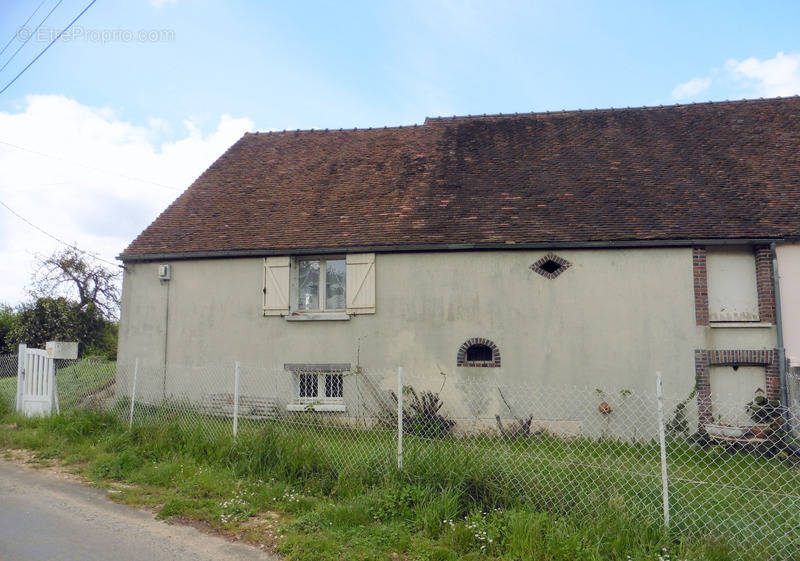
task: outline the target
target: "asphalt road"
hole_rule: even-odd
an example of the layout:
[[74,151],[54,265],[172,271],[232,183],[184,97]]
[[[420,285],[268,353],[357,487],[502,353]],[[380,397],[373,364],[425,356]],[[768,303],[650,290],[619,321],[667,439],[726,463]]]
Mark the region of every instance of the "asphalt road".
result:
[[114,503],[107,498],[105,491],[71,481],[56,478],[0,460],[0,560],[5,561],[190,561],[251,561],[278,560],[256,548],[202,533],[194,528],[157,521],[149,513]]

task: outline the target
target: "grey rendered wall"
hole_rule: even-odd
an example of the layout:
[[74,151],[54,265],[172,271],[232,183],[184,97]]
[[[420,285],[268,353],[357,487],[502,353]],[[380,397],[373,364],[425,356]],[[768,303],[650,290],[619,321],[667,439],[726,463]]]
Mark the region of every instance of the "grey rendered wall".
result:
[[[438,390],[441,370],[453,381],[443,393],[454,392],[457,380],[492,382],[534,388],[578,386],[614,391],[622,388],[652,394],[656,370],[663,372],[665,389],[675,395],[689,394],[694,384],[694,349],[729,343],[744,348],[762,348],[771,330],[744,330],[728,335],[695,326],[691,248],[658,248],[650,249],[578,250],[556,252],[573,265],[553,281],[528,269],[544,251],[504,251],[380,254],[376,256],[376,314],[354,316],[348,321],[290,322],[280,317],[262,316],[262,258],[172,261],[172,281],[159,282],[156,263],[127,264],[124,279],[119,364],[131,364],[135,358],[157,369],[167,363],[165,390],[183,391],[192,385],[192,367],[238,361],[281,370],[284,363],[348,363],[387,372],[385,387],[393,387],[392,370],[401,365],[410,376],[429,380]],[[502,358],[502,368],[456,368],[458,346],[471,337],[486,337],[498,345]],[[496,398],[474,399],[462,393],[458,398],[465,409],[458,414],[490,416],[500,409]]]

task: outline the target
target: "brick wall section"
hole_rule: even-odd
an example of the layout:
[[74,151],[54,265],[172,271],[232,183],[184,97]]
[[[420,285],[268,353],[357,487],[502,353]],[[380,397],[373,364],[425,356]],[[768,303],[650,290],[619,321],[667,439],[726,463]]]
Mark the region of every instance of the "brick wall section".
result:
[[775,352],[776,359],[766,367],[766,393],[768,399],[779,401],[780,399],[780,380],[777,356],[777,348]]
[[761,247],[756,249],[755,253],[757,288],[759,312],[759,318],[761,322],[774,323],[776,314],[775,306],[774,283],[772,261],[772,254],[769,247]]
[[750,350],[746,349],[724,350],[715,350],[695,349],[695,359],[698,411],[701,425],[712,422],[711,388],[710,381],[710,365],[753,365],[765,367],[766,390],[767,398],[771,400],[780,400],[780,388],[778,364],[778,349],[772,349]]
[[775,362],[776,351],[767,349],[757,350],[750,350],[736,349],[734,350],[707,350],[705,351],[709,365],[761,365],[766,366]]
[[706,249],[697,247],[693,249],[693,267],[694,289],[695,305],[696,325],[701,326],[705,326],[709,325],[708,293],[707,280]]
[[701,427],[707,423],[711,423],[713,419],[712,414],[710,379],[710,375],[707,352],[706,350],[696,349],[695,355],[696,380],[699,421]]
[[[755,249],[755,260],[759,315],[760,322],[775,323],[775,304],[772,259],[770,247],[760,247]],[[696,326],[709,326],[707,263],[707,252],[705,248],[695,247],[693,251],[693,271],[695,306]]]

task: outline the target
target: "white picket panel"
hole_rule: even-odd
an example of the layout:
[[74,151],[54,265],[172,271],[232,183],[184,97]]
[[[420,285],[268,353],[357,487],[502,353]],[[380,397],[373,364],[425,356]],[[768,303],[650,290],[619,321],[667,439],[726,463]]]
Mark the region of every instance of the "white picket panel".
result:
[[49,357],[47,351],[43,349],[32,349],[20,344],[18,375],[17,410],[27,416],[36,416],[49,415],[58,411],[57,385],[54,359]]

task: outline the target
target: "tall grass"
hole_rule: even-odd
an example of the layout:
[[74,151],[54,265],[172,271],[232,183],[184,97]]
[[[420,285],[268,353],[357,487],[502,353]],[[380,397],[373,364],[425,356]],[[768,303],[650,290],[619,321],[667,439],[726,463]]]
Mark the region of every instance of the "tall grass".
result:
[[[235,440],[228,426],[209,424],[200,419],[190,422],[153,410],[150,417],[129,430],[115,415],[83,410],[41,419],[24,419],[5,412],[5,422],[15,422],[17,428],[0,430],[0,446],[24,446],[52,455],[89,461],[88,471],[93,477],[182,490],[160,506],[163,516],[178,514],[200,517],[248,516],[262,507],[279,508],[296,516],[281,551],[301,560],[307,551],[320,551],[321,544],[308,541],[333,531],[349,532],[331,541],[332,548],[339,539],[361,542],[366,550],[387,551],[400,547],[412,557],[424,550],[424,558],[456,559],[467,555],[513,559],[658,559],[664,547],[682,559],[770,559],[770,544],[727,542],[725,536],[693,535],[683,524],[666,533],[659,517],[660,480],[648,472],[604,473],[601,479],[587,458],[604,452],[594,443],[571,443],[571,478],[564,479],[563,470],[545,461],[508,463],[502,443],[477,439],[425,441],[409,437],[402,471],[393,462],[394,435],[389,431],[334,431],[320,424],[243,423]],[[220,498],[235,492],[237,481],[249,482],[254,498],[244,498],[234,515]],[[536,449],[564,447],[564,441],[543,439],[515,447],[518,458],[536,458]],[[377,533],[395,536],[383,545],[374,545]],[[495,446],[495,454],[475,454],[475,447]]]

